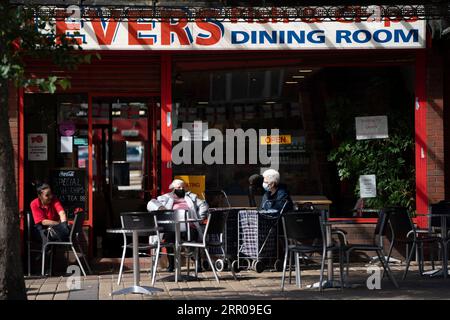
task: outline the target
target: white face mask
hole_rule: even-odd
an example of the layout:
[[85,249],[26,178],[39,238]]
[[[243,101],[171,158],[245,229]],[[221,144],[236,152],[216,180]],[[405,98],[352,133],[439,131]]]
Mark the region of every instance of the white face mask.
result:
[[262,186],[265,191],[270,191],[270,189],[268,183],[264,182],[263,182]]

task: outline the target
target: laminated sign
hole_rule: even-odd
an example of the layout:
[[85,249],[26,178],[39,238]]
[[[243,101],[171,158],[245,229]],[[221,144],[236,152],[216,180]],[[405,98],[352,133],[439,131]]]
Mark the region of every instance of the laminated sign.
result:
[[375,139],[379,139],[388,138],[388,123],[387,116],[371,116],[367,117],[355,117],[356,133],[356,140]]
[[28,134],[28,160],[31,161],[47,161],[47,151],[48,147],[47,140],[47,134],[41,133],[31,133],[33,134]]
[[360,197],[363,198],[373,198],[377,196],[376,183],[376,176],[374,175],[360,175],[359,179],[360,191]]

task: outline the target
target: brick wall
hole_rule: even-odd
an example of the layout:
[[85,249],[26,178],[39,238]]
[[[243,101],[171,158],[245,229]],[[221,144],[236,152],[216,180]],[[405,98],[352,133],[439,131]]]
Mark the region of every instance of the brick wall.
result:
[[443,60],[442,49],[437,48],[433,48],[428,52],[427,59],[427,132],[428,157],[427,161],[428,185],[428,190],[429,204],[445,199],[444,170],[444,146],[443,95]]
[[14,86],[10,85],[9,96],[9,119],[10,129],[14,151],[14,156],[15,162],[14,160],[15,167],[16,185],[18,185],[18,160],[17,162],[18,156],[18,146],[19,142],[18,131],[18,117],[17,90]]

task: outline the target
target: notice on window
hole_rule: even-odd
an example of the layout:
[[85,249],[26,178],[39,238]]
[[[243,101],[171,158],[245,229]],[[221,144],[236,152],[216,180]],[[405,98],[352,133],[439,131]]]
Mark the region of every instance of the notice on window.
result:
[[375,139],[379,139],[388,138],[388,121],[387,116],[371,116],[367,117],[355,117],[356,133],[356,140]]
[[376,176],[374,175],[360,175],[359,179],[360,191],[360,198],[373,198],[377,196],[376,187]]
[[61,141],[60,139],[61,145],[60,143],[61,147],[60,152],[63,153],[72,153],[73,149],[73,137],[71,136],[61,136]]
[[31,161],[47,161],[47,153],[48,147],[47,138],[47,134],[41,133],[31,133],[33,134],[28,134],[28,160]]
[[190,134],[190,139],[186,138],[188,137],[183,137],[183,141],[209,141],[208,128],[208,123],[206,122],[199,121],[195,121],[193,122],[184,122],[182,128],[188,130]]

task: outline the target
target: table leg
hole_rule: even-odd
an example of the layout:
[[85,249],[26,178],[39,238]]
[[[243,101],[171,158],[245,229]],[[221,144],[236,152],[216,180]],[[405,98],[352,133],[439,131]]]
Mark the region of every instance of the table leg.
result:
[[134,286],[126,288],[111,293],[111,295],[116,295],[132,293],[149,294],[149,295],[159,291],[164,291],[161,289],[152,287],[144,286],[140,286],[140,267],[139,262],[138,241],[138,230],[132,232],[133,250],[133,268]]
[[[333,253],[332,251],[328,251],[327,254],[327,280],[332,283],[333,283]],[[331,225],[327,225],[326,228],[326,241],[327,247],[331,247],[332,243],[332,236],[331,229]]]

